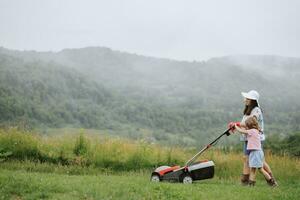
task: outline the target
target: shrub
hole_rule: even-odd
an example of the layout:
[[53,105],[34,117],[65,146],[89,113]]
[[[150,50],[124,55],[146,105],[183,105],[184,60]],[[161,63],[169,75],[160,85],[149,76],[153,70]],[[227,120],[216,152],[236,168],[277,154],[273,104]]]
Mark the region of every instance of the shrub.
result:
[[12,155],[12,152],[10,151],[7,152],[5,151],[1,148],[0,149],[0,162],[5,161],[8,157]]
[[21,132],[14,128],[10,128],[5,132],[2,131],[0,135],[0,145],[4,151],[9,152],[11,152],[11,158],[14,158],[22,160],[28,159],[35,160],[40,158],[41,154],[38,148],[38,141],[37,137],[34,137],[33,134],[29,134],[28,132]]
[[85,138],[83,133],[82,131],[76,141],[75,146],[73,151],[75,155],[80,156],[85,155],[87,154],[89,149],[90,143],[86,137]]

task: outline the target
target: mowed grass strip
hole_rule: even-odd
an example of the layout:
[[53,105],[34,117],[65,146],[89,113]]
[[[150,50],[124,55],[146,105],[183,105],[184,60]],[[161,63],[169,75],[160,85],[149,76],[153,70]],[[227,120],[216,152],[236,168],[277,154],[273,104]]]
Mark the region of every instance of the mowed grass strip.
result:
[[0,198],[3,199],[140,199],[217,199],[221,200],[230,199],[241,199],[250,200],[257,199],[261,200],[268,199],[299,199],[300,195],[300,181],[296,182],[292,180],[291,184],[287,181],[282,182],[280,186],[276,188],[270,188],[263,180],[259,180],[254,188],[241,186],[237,180],[230,180],[215,178],[210,180],[198,181],[191,185],[185,185],[178,183],[151,183],[149,180],[149,174],[135,173],[127,173],[115,175],[104,175],[100,174],[96,175],[70,175],[50,173],[43,173],[29,172],[18,170],[14,171],[12,170],[0,169]]

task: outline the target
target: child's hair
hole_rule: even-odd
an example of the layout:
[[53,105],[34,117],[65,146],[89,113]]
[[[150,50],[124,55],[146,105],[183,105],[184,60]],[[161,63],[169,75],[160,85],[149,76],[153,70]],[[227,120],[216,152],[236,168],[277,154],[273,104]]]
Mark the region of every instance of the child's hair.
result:
[[248,129],[256,129],[260,131],[262,130],[260,128],[257,120],[256,117],[250,116],[250,118],[249,116],[245,122],[245,126],[246,125]]

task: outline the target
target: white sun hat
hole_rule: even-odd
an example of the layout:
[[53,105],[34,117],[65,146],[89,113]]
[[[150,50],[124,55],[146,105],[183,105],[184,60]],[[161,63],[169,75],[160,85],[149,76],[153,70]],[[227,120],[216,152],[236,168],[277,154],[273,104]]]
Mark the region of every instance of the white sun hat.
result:
[[256,100],[259,107],[260,107],[258,100],[259,100],[259,96],[260,96],[258,92],[254,90],[252,90],[246,93],[247,92],[241,92],[242,96],[245,98],[253,100]]

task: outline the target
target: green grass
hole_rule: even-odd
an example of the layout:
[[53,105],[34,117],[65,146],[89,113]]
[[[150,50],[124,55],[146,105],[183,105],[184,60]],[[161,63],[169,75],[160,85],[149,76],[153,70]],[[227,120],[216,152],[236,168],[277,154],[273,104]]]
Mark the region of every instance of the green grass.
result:
[[72,175],[52,173],[46,173],[30,172],[22,170],[12,170],[0,169],[0,199],[127,199],[189,199],[214,199],[223,200],[227,199],[238,200],[242,199],[246,200],[260,199],[258,200],[271,199],[278,199],[282,200],[287,199],[299,199],[300,195],[300,181],[279,181],[280,186],[276,188],[270,188],[263,180],[259,179],[256,186],[252,188],[241,186],[238,180],[231,180],[221,179],[217,177],[213,179],[195,182],[193,185],[185,185],[178,183],[153,183],[149,182],[149,173],[128,172],[113,174],[105,174],[101,173],[94,175]]
[[274,174],[280,185],[278,188],[270,188],[264,181],[262,176],[258,174],[257,185],[253,188],[239,186],[239,178],[242,168],[242,152],[224,151],[213,148],[206,152],[200,159],[207,159],[215,161],[215,175],[213,179],[197,182],[191,185],[186,185],[175,183],[151,183],[149,180],[151,172],[156,166],[177,164],[182,165],[198,150],[192,149],[160,146],[141,141],[133,141],[100,135],[81,133],[69,133],[53,136],[45,136],[29,132],[23,132],[16,129],[0,130],[0,145],[1,155],[11,152],[10,156],[2,156],[0,163],[0,199],[215,199],[219,200],[226,199],[257,199],[261,200],[268,199],[300,199],[300,159],[294,157],[274,155],[266,152],[266,159],[272,168]]

